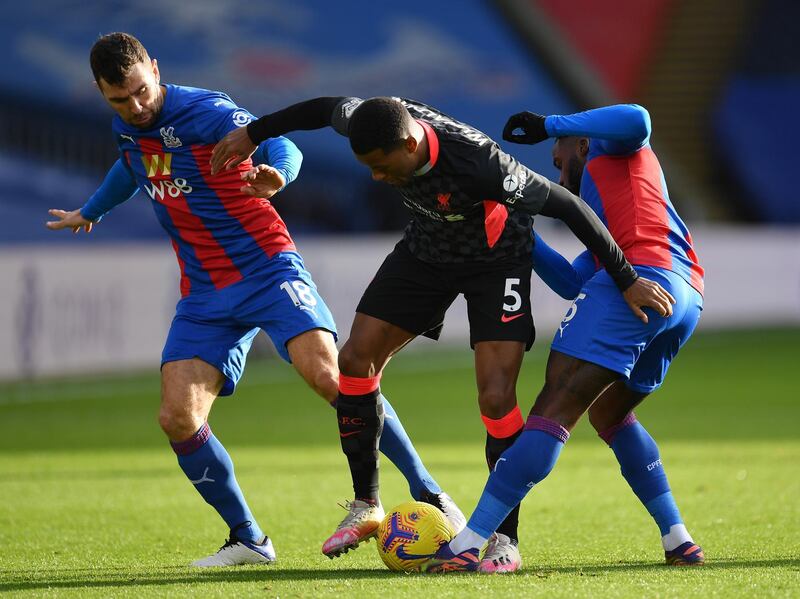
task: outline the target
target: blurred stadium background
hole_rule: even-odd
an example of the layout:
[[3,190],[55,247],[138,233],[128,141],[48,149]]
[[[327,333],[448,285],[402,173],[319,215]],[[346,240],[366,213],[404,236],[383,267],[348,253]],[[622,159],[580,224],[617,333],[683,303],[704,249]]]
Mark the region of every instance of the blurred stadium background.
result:
[[[359,0],[44,1],[0,4],[0,207],[5,218],[0,235],[0,591],[106,596],[134,585],[152,584],[151,595],[197,593],[176,585],[206,582],[203,592],[321,596],[323,589],[382,597],[371,551],[321,565],[317,545],[335,518],[333,500],[349,495],[349,485],[328,409],[304,407],[316,401],[262,336],[236,398],[214,413],[213,426],[236,455],[238,475],[256,513],[266,514],[285,561],[271,576],[284,586],[264,586],[261,573],[202,575],[176,570],[222,539],[221,526],[182,478],[156,424],[159,355],[178,295],[178,275],[173,252],[142,193],[113,212],[89,236],[46,231],[47,209],[82,206],[116,158],[109,111],[93,86],[87,55],[97,35],[117,30],[135,33],[158,61],[166,82],[224,90],[256,116],[316,95],[401,95],[425,101],[499,138],[505,119],[514,112],[567,113],[613,102],[637,102],[649,108],[654,126],[652,143],[663,164],[673,201],[691,229],[706,276],[706,306],[699,332],[678,360],[659,399],[641,408],[671,465],[672,482],[716,569],[707,565],[703,587],[692,574],[664,573],[655,531],[618,477],[616,464],[583,423],[553,478],[524,507],[525,557],[534,574],[492,583],[518,597],[520,579],[550,596],[736,596],[756,590],[771,596],[797,596],[798,502],[797,384],[792,371],[800,361],[800,198],[794,180],[800,157],[799,3],[794,0],[460,0],[394,3]],[[408,220],[395,191],[373,182],[351,156],[347,142],[329,130],[290,135],[306,155],[300,178],[274,199],[346,338],[360,293]],[[393,364],[385,386],[427,462],[466,510],[473,506],[485,474],[464,305],[454,304],[440,345],[417,341]],[[567,305],[533,277],[534,308],[539,338],[518,382],[524,411],[541,383],[548,342]],[[409,577],[393,580],[395,593],[477,595],[466,577],[438,586]],[[557,178],[546,143],[532,148],[505,144],[505,149],[550,178]],[[535,224],[544,238],[571,258],[579,245],[560,224],[541,217]],[[382,480],[388,502],[406,495],[398,474],[388,468]],[[598,509],[609,522],[597,527]],[[109,536],[119,553],[107,553]]]
[[[256,115],[317,95],[401,95],[424,100],[498,138],[506,116],[523,109],[560,114],[612,102],[638,102],[650,109],[654,125],[653,144],[662,161],[674,203],[690,225],[707,273],[707,307],[701,328],[800,324],[800,198],[793,180],[798,159],[800,76],[796,48],[800,6],[792,0],[702,1],[480,0],[401,4],[358,1],[335,3],[310,0],[252,2],[199,0],[190,4],[162,0],[139,2],[16,2],[0,27],[0,205],[8,220],[0,232],[0,278],[4,291],[0,312],[0,379],[27,379],[50,375],[155,366],[177,294],[176,269],[170,247],[143,194],[119,208],[88,236],[50,233],[43,227],[48,207],[76,208],[91,194],[117,156],[109,126],[111,113],[93,87],[87,53],[98,34],[121,29],[136,34],[159,62],[165,81],[224,90]],[[351,156],[346,141],[328,130],[291,135],[306,156],[300,178],[275,200],[346,336],[359,293],[408,218],[393,189],[374,183]],[[536,320],[544,340],[563,313],[565,304],[535,281]],[[548,143],[535,147],[505,146],[534,169],[554,179]],[[542,217],[536,225],[548,241],[573,256],[579,249],[568,233]],[[462,343],[466,334],[463,305],[452,308],[444,340]],[[271,351],[262,339],[261,353]]]

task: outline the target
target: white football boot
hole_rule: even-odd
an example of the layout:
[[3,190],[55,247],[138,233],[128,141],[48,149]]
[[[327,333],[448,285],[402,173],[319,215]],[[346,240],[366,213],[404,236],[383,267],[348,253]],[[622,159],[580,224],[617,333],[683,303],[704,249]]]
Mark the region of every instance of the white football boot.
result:
[[456,535],[466,527],[466,518],[454,501],[447,493],[442,492],[438,494],[431,493],[424,491],[420,497],[420,501],[433,505],[441,510],[445,515],[451,524]]
[[248,564],[270,564],[276,562],[276,555],[271,541],[268,536],[259,544],[237,539],[232,535],[217,552],[207,557],[192,562],[192,567],[215,567],[234,566]]
[[517,571],[521,568],[522,562],[521,556],[518,547],[508,536],[501,533],[495,533],[489,538],[487,547],[478,567],[478,571],[484,573],[505,573]]

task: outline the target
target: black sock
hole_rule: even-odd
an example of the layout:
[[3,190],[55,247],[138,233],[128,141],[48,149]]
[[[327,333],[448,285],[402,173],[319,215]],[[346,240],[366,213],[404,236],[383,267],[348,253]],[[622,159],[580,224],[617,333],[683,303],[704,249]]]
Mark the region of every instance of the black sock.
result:
[[[497,461],[505,450],[509,448],[520,435],[523,429],[521,429],[509,437],[501,438],[496,438],[487,432],[485,451],[487,464],[491,473],[494,468]],[[520,506],[518,504],[498,527],[497,532],[510,537],[513,542],[518,543],[518,523]]]
[[347,457],[353,482],[355,498],[372,503],[377,503],[379,499],[378,446],[384,418],[383,406],[379,389],[364,395],[344,395],[340,393],[336,402],[336,407],[342,450]]

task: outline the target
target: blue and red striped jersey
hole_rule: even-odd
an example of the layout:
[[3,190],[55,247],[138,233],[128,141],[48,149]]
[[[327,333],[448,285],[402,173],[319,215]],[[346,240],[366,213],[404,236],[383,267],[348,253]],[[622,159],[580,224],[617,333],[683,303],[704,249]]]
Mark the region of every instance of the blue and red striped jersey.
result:
[[589,152],[580,185],[580,196],[599,216],[631,264],[664,268],[678,274],[702,294],[704,270],[699,263],[689,231],[672,204],[660,164],[650,145],[651,126],[649,114],[643,107],[636,105],[615,105],[569,115],[551,115],[546,118],[545,127],[550,137],[577,136],[590,138]]
[[[127,124],[118,116],[114,118],[112,128],[120,149],[121,159],[138,188],[150,198],[159,221],[170,236],[181,270],[181,293],[220,289],[257,272],[277,252],[294,250],[294,244],[283,221],[268,199],[250,197],[241,192],[241,173],[252,166],[252,160],[245,161],[239,167],[211,176],[209,160],[214,145],[231,130],[247,125],[253,118],[249,112],[240,108],[224,93],[167,84],[164,106],[156,123],[148,129],[139,129]],[[295,145],[284,137],[266,141],[267,162],[283,172],[287,184],[296,176],[301,156]],[[92,213],[91,201],[106,208],[131,196],[132,188],[126,195],[117,189],[117,200],[94,198],[81,210],[86,218]]]

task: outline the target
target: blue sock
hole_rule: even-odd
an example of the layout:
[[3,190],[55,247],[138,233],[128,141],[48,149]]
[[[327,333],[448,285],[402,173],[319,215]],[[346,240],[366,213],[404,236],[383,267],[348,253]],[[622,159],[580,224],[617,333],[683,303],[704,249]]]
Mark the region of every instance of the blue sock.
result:
[[[379,450],[394,464],[407,480],[411,495],[414,499],[419,500],[423,492],[439,494],[442,490],[427,470],[422,462],[395,411],[385,396],[381,395],[384,408],[384,423],[379,445]],[[336,401],[331,406],[336,407]]]
[[620,465],[622,474],[636,495],[657,523],[662,536],[668,534],[673,525],[683,523],[670,488],[660,457],[658,447],[654,440],[631,412],[621,423],[600,434],[612,449]]
[[242,540],[260,542],[264,535],[245,501],[235,477],[233,464],[227,451],[211,431],[207,422],[193,436],[184,442],[170,442],[177,456],[179,465],[206,502],[213,506],[231,529],[241,526],[236,532],[236,536]]
[[380,451],[394,464],[407,480],[412,498],[419,500],[424,491],[438,495],[442,490],[427,470],[421,460],[395,411],[384,395],[383,399],[384,409],[384,427],[381,435],[379,447]]
[[466,527],[486,539],[494,532],[516,505],[520,503],[531,488],[546,477],[555,465],[562,448],[569,436],[569,432],[554,421],[536,416],[529,416],[523,432],[510,448],[506,450],[498,460],[489,478],[479,502]]

